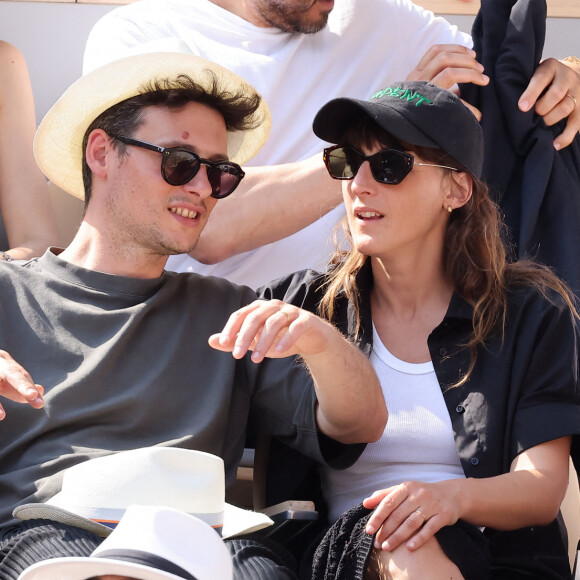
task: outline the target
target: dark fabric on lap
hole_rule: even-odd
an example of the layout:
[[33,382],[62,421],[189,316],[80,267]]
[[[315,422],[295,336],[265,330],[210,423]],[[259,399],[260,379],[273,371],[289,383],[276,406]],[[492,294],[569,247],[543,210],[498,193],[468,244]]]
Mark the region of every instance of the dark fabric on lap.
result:
[[[372,512],[360,505],[346,512],[329,529],[320,543],[314,554],[312,566],[312,580],[363,580],[365,571],[373,546],[374,536],[367,535],[364,528]],[[490,580],[490,557],[485,538],[478,528],[460,520],[455,525],[444,528],[437,533],[436,537],[445,553],[458,567],[466,580]]]
[[324,536],[314,554],[312,565],[312,580],[362,580],[365,568],[373,543],[373,538],[364,531],[366,523],[372,511],[359,505],[347,511],[332,525]]
[[251,534],[226,540],[225,543],[233,557],[234,580],[297,580],[297,564],[292,555],[279,544],[263,539],[255,540]]
[[103,540],[99,537],[90,532],[68,525],[50,521],[37,519],[27,521],[2,529],[0,537],[0,579],[5,580],[16,580],[22,571],[34,564],[41,561],[57,557],[80,556],[89,556]]
[[[36,519],[23,522],[0,530],[0,580],[17,580],[21,572],[37,562],[58,557],[88,557],[103,540],[99,536],[76,527],[47,520]],[[249,535],[224,541],[233,557],[234,580],[297,580],[297,565],[294,559],[281,545],[265,540],[255,540]]]
[[438,531],[435,536],[446,556],[458,566],[465,580],[491,580],[491,557],[487,541],[479,528],[459,519],[453,526],[447,526]]

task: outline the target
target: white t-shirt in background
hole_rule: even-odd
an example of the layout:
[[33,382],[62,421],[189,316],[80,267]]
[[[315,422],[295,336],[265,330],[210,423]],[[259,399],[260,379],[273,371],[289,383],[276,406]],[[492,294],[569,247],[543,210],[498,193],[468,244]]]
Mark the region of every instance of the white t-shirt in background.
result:
[[[376,91],[395,81],[404,80],[433,43],[457,43],[471,46],[471,38],[447,22],[407,0],[337,0],[325,30],[309,35],[288,33],[272,28],[259,28],[207,0],[141,0],[113,10],[98,21],[89,35],[84,60],[84,73],[110,61],[147,49],[147,44],[170,39],[180,39],[192,53],[216,62],[242,76],[260,92],[271,109],[273,120],[271,136],[263,149],[248,165],[269,165],[293,162],[307,158],[321,151],[325,144],[314,135],[311,126],[316,112],[328,101],[339,96],[367,99]],[[166,268],[178,271],[192,271],[220,276],[255,288],[283,275],[306,268],[323,269],[334,248],[330,234],[344,213],[342,204],[316,222],[293,235],[279,241],[233,257],[213,266],[203,265],[186,255],[171,257]]]

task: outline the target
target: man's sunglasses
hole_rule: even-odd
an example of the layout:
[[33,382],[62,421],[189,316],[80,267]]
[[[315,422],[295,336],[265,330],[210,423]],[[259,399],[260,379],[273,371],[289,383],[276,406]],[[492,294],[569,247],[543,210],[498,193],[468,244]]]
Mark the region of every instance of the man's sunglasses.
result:
[[328,171],[332,178],[340,180],[352,180],[355,176],[364,162],[369,162],[372,175],[377,182],[385,184],[394,185],[401,183],[410,172],[414,165],[418,165],[438,167],[459,171],[458,169],[448,166],[415,162],[414,156],[406,152],[393,149],[382,150],[370,156],[366,156],[356,149],[349,146],[335,146],[324,149],[323,158]]
[[178,147],[167,148],[131,138],[122,136],[110,136],[114,139],[126,144],[136,146],[162,154],[161,173],[164,180],[172,186],[180,186],[185,184],[195,177],[202,165],[207,165],[207,177],[212,189],[211,196],[218,199],[224,198],[232,193],[246,174],[237,163],[225,161],[214,162],[202,158],[192,151]]

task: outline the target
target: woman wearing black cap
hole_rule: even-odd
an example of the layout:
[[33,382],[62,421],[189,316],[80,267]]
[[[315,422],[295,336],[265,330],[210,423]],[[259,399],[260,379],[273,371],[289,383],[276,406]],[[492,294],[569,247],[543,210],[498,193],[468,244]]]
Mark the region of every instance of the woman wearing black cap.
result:
[[326,469],[321,474],[331,522],[339,518],[319,546],[314,559],[313,578],[528,579],[570,578],[567,550],[555,520],[568,483],[568,463],[572,437],[580,432],[580,408],[577,403],[576,312],[570,292],[547,268],[530,262],[508,263],[500,234],[500,216],[480,177],[483,154],[482,133],[477,120],[454,94],[427,83],[406,81],[380,91],[368,101],[336,99],[323,106],[314,122],[315,134],[337,145],[324,150],[325,162],[331,177],[342,180],[349,247],[340,249],[326,275],[304,272],[274,284],[266,293],[320,312],[359,344],[371,358],[382,385],[390,416],[381,440],[369,445],[354,466],[342,471]]

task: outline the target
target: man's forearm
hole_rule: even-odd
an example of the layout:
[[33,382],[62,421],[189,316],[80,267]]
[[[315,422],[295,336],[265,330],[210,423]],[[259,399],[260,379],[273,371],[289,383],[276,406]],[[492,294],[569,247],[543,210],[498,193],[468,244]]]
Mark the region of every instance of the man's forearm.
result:
[[313,377],[319,403],[317,418],[320,429],[328,436],[344,443],[356,443],[376,441],[382,434],[388,417],[387,409],[379,381],[370,362],[363,353],[345,339],[336,330],[336,335],[331,341],[325,352],[316,355],[302,356]]
[[340,182],[330,179],[322,160],[322,153],[304,161],[276,166],[245,168],[246,176],[234,193],[216,205],[195,249],[191,255],[202,263],[216,263],[232,256],[287,237],[312,223],[342,202]]

